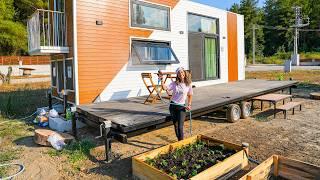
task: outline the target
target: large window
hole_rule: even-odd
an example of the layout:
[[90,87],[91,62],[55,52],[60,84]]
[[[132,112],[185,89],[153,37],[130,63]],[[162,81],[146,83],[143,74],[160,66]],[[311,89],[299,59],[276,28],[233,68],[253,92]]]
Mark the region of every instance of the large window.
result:
[[220,52],[219,39],[218,19],[189,13],[188,16],[188,28],[189,34],[188,32],[189,50],[189,67],[192,72],[193,81],[198,81],[218,79],[220,75],[220,68],[219,70],[220,65],[219,52]]
[[155,29],[164,30],[170,30],[170,9],[167,7],[152,4],[135,0],[132,0],[131,7],[131,26],[134,27],[138,27]]
[[199,32],[211,34],[218,34],[217,29],[217,23],[218,25],[217,19],[207,17],[203,16],[201,16],[193,14],[189,14],[188,17],[188,26],[189,32]]
[[133,40],[132,43],[132,57],[134,64],[170,64],[179,63],[179,62],[170,45],[170,43],[166,42],[157,42],[147,41]]

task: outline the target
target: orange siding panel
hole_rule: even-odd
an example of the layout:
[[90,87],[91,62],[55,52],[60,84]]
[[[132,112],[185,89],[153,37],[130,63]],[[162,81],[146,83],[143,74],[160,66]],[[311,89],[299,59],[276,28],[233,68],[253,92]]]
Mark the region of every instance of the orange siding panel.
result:
[[[81,0],[77,0],[78,52],[78,67],[79,89],[79,96],[80,104],[89,103],[93,102],[103,90],[112,80],[121,69],[129,60],[130,46],[130,36],[141,37],[146,38],[150,36],[152,32],[151,30],[147,30],[133,29],[129,28],[129,0],[101,0],[97,1]],[[173,8],[179,0],[151,0],[148,2],[152,2],[169,6]],[[103,25],[96,25],[96,20],[103,21]]]
[[227,16],[227,20],[228,40],[228,76],[229,82],[232,81],[237,81],[238,79],[238,46],[237,19],[237,15],[233,13],[228,12]]

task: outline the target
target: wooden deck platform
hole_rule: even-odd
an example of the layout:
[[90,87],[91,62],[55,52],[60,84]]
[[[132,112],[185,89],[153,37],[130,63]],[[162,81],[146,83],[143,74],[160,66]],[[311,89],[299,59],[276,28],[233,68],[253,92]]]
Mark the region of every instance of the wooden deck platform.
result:
[[[148,105],[143,104],[146,97],[136,97],[123,100],[113,101],[77,106],[77,111],[80,117],[85,120],[86,123],[95,127],[105,120],[110,120],[112,123],[112,128],[117,131],[122,133],[126,133],[161,124],[170,121],[170,115],[168,109],[168,105],[160,102],[158,104]],[[236,82],[194,88],[193,105],[192,116],[195,117],[217,110],[217,109],[229,104],[245,100],[249,100],[254,97],[274,92],[295,86],[298,82],[294,81],[272,81],[251,79],[251,80],[238,81]]]

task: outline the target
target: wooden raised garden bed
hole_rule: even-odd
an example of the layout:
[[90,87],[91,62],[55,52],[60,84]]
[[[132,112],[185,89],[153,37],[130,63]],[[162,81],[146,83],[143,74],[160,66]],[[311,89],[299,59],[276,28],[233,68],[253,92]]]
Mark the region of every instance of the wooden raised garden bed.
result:
[[240,179],[241,180],[253,180],[257,179],[262,180],[274,179],[299,180],[308,180],[306,179],[313,180],[320,179],[320,167],[310,164],[276,155],[274,155],[269,158]]
[[242,146],[226,142],[202,135],[199,135],[174,143],[165,146],[142,154],[134,157],[132,160],[133,176],[139,179],[149,179],[151,180],[166,179],[225,179],[233,175],[248,165],[248,160],[247,156],[248,152],[248,148],[243,148]]

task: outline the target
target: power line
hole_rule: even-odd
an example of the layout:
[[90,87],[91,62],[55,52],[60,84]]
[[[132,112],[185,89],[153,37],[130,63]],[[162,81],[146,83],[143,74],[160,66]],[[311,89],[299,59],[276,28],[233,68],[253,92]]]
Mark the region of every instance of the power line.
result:
[[306,32],[320,32],[320,29],[299,29],[299,31]]
[[[287,31],[295,29],[292,27],[283,27],[275,26],[259,25],[255,25],[255,27],[253,28],[258,29],[267,29],[272,30]],[[320,32],[320,29],[300,29],[297,31],[306,32]]]

